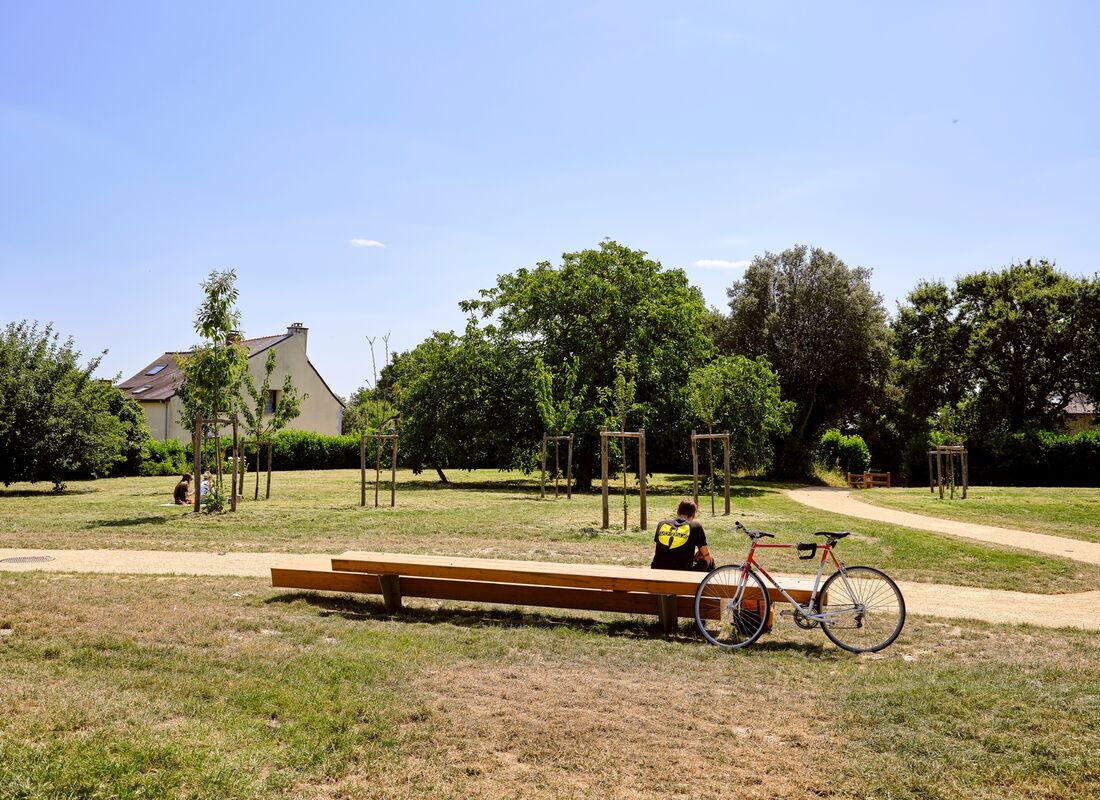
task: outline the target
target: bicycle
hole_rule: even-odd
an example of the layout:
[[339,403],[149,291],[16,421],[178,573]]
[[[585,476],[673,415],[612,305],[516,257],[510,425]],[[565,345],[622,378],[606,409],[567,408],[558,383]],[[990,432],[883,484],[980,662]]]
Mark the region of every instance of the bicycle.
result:
[[[814,535],[827,537],[825,542],[764,544],[760,539],[776,537],[769,532],[746,529],[739,520],[735,526],[752,540],[744,564],[726,565],[711,571],[700,583],[695,595],[694,610],[697,627],[709,642],[725,649],[741,648],[753,644],[765,631],[771,618],[772,600],[764,583],[753,568],[757,568],[794,608],[791,612],[798,627],[809,629],[819,626],[832,642],[843,649],[857,653],[881,651],[895,641],[904,626],[906,612],[904,598],[894,581],[879,569],[863,566],[846,567],[836,556],[834,551],[839,540],[850,534],[846,532],[818,531]],[[785,549],[797,548],[800,560],[811,560],[821,550],[819,565],[810,598],[805,606],[799,604],[754,558],[757,548]],[[822,583],[822,576],[830,558],[837,570]]]

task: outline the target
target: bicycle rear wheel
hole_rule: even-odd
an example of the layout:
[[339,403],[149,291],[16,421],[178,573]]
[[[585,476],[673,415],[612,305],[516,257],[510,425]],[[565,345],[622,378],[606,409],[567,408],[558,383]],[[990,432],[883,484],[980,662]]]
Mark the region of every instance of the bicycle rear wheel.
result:
[[826,580],[821,591],[818,612],[831,617],[821,621],[822,630],[833,643],[846,650],[857,653],[880,651],[894,642],[903,628],[906,614],[903,596],[894,581],[881,571],[870,567],[854,566],[835,573]]
[[720,647],[730,649],[744,647],[756,641],[764,631],[770,615],[771,600],[761,579],[752,570],[743,570],[740,565],[727,565],[711,571],[700,583],[695,596],[694,610],[697,627],[708,641]]

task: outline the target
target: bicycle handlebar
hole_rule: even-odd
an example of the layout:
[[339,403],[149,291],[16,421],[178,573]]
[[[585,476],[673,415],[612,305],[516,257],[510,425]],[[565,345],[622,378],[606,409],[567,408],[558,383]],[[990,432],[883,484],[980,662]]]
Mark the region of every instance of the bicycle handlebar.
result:
[[745,528],[740,521],[736,521],[735,524],[736,528],[744,533],[754,540],[762,537],[775,538],[775,535],[761,530],[752,530]]

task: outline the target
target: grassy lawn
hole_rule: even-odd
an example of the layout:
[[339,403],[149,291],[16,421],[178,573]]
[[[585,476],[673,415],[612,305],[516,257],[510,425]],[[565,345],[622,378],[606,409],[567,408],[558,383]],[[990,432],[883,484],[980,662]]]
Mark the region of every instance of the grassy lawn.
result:
[[836,649],[817,631],[800,631],[787,620],[745,653],[720,653],[684,629],[666,639],[640,619],[610,615],[539,615],[492,607],[424,602],[393,618],[373,602],[271,589],[258,579],[0,574],[0,799],[55,797],[140,798],[564,798],[581,797],[1084,798],[1100,794],[1100,637],[1089,633],[910,620],[900,641],[880,655],[856,657]]
[[963,500],[958,493],[953,501],[947,495],[942,501],[926,488],[888,489],[860,492],[857,499],[876,505],[933,516],[1079,539],[1100,543],[1100,488],[1068,488],[986,487],[969,487],[967,500]]
[[[451,486],[443,486],[432,477],[399,474],[398,508],[360,508],[357,471],[278,472],[271,501],[243,501],[236,515],[197,516],[182,508],[161,506],[169,496],[174,480],[162,478],[115,479],[71,484],[65,494],[53,495],[43,486],[16,485],[0,492],[0,546],[12,547],[315,552],[337,553],[351,549],[566,561],[591,561],[647,566],[652,553],[651,534],[637,529],[637,496],[629,497],[631,529],[621,531],[621,497],[612,498],[612,531],[601,531],[599,494],[575,494],[573,501],[537,499],[537,478],[494,471],[453,473]],[[860,521],[803,507],[784,497],[786,485],[742,480],[734,489],[732,516],[710,517],[707,502],[701,518],[719,563],[739,562],[747,548],[745,538],[733,530],[734,519],[775,532],[788,541],[810,538],[813,530],[850,529],[855,533],[840,548],[847,563],[877,565],[899,579],[1054,593],[1093,589],[1100,585],[1100,568],[1066,560],[984,545],[880,523]],[[671,513],[680,494],[690,491],[690,477],[657,475],[649,500],[650,523]],[[808,565],[782,553],[767,562],[782,572],[806,571]]]

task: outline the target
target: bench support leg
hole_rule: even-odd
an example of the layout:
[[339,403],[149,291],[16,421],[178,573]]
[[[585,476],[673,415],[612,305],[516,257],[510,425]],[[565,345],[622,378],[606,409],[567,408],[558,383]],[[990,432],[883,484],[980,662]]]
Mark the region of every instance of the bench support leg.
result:
[[395,613],[402,609],[402,598],[400,588],[400,581],[399,576],[391,574],[383,574],[378,576],[382,592],[384,604],[388,613]]
[[657,598],[657,609],[659,621],[664,631],[669,632],[676,630],[678,624],[677,607],[677,597],[674,595],[659,595]]

